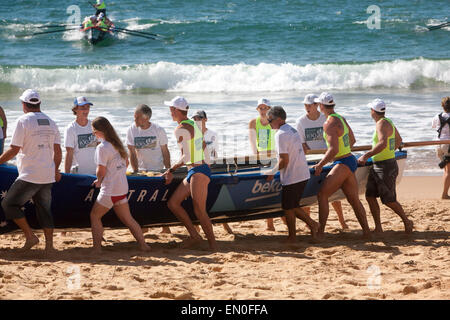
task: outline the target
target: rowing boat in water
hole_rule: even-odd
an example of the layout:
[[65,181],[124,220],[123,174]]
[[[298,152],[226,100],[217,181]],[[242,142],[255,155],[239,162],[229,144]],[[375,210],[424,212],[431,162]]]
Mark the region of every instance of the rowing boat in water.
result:
[[[227,222],[251,220],[272,217],[282,216],[281,204],[281,186],[278,173],[271,182],[267,182],[260,165],[248,166],[242,167],[237,166],[235,171],[230,170],[228,166],[217,166],[213,171],[208,189],[207,208],[210,217],[213,222]],[[185,173],[174,173],[174,181],[166,186],[163,177],[133,176],[128,176],[129,190],[128,199],[132,215],[141,226],[151,227],[180,224],[176,218],[167,206],[167,201],[184,177]],[[63,174],[60,182],[54,184],[52,191],[52,211],[56,228],[69,228],[74,229],[90,227],[89,214],[98,194],[99,190],[91,186],[96,177],[91,175]],[[311,168],[311,177],[305,189],[301,202],[302,206],[314,205],[317,201],[316,196],[325,177],[333,167],[325,166],[320,176],[315,176]],[[0,202],[5,197],[8,190],[18,176],[17,167],[8,165],[0,165]],[[365,166],[358,167],[356,174],[360,193],[364,192],[369,170],[372,164],[369,160]],[[32,228],[40,228],[36,218],[33,203],[30,201],[22,208]],[[123,225],[111,210],[103,219],[103,226],[113,228],[123,228]],[[6,233],[18,228],[14,223],[6,220],[2,209],[0,207],[0,234]],[[406,151],[398,151],[395,156],[399,166],[399,182],[403,173],[407,156]],[[196,219],[190,198],[181,203],[192,219]],[[330,201],[344,199],[343,191],[338,191],[331,197]],[[309,162],[310,166],[318,161]]]
[[[81,28],[80,32],[83,32],[83,37],[90,43],[95,45],[96,44],[104,40],[111,39],[114,37],[114,32],[111,30],[106,30],[106,31],[98,27],[90,27],[82,29]],[[112,24],[111,28],[115,27]]]

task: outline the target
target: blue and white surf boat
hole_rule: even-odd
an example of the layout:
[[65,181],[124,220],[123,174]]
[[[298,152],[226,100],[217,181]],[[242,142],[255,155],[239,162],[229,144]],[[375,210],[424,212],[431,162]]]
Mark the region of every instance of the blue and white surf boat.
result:
[[[207,210],[213,222],[227,222],[251,220],[272,217],[282,216],[281,203],[281,186],[278,173],[272,181],[268,182],[260,164],[242,166],[230,164],[226,165],[213,166],[211,181],[208,187]],[[128,197],[131,213],[140,225],[144,227],[152,227],[179,224],[178,220],[167,207],[167,201],[186,174],[181,172],[174,174],[174,181],[167,186],[163,177],[133,176],[128,176],[129,190]],[[54,184],[52,191],[52,211],[54,216],[55,228],[69,229],[90,228],[89,214],[98,194],[99,190],[91,186],[96,176],[72,174],[63,174],[60,182]],[[311,168],[311,178],[306,187],[300,205],[307,206],[316,204],[317,200],[316,196],[325,177],[332,167],[325,166],[320,176],[315,176]],[[7,193],[9,188],[18,176],[17,167],[9,165],[0,165],[0,203]],[[356,174],[360,193],[364,192],[369,170],[372,164],[369,160],[365,166],[358,167]],[[40,228],[36,218],[33,202],[29,201],[22,208],[32,228]],[[6,233],[18,228],[14,222],[6,220],[2,209],[0,207],[0,234]],[[111,210],[103,219],[104,226],[112,228],[123,228],[123,225]],[[395,156],[399,166],[399,182],[404,171],[407,155],[406,151],[398,151]],[[182,204],[194,221],[196,220],[191,201],[188,197]],[[334,194],[330,200],[345,199],[343,192],[339,191]],[[319,160],[308,162],[311,166]]]

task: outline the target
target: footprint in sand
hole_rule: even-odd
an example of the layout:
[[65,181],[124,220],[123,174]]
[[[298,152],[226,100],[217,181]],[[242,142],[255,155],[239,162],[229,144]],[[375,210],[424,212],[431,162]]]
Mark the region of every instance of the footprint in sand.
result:
[[105,287],[104,288],[104,289],[114,291],[125,290],[123,289],[125,288],[114,285],[109,285]]
[[405,286],[403,290],[403,294],[406,295],[414,293],[415,295],[418,291],[417,288],[415,286],[407,285],[409,286]]
[[150,295],[150,298],[160,298],[175,299],[175,295],[172,293],[162,291],[158,291]]
[[194,298],[193,294],[191,292],[187,292],[176,296],[174,299],[179,300],[193,300]]

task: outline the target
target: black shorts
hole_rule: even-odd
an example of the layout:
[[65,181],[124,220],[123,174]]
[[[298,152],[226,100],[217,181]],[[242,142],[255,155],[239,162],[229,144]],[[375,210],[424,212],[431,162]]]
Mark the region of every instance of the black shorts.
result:
[[376,162],[370,169],[368,179],[366,187],[366,197],[380,197],[383,204],[395,202],[397,201],[396,196],[396,179],[398,175],[398,167],[397,163],[395,159],[389,159],[384,161]]
[[283,186],[282,187],[282,192],[281,197],[282,201],[282,209],[284,210],[288,210],[300,207],[300,201],[304,190],[308,181],[309,180],[305,180],[294,184]]

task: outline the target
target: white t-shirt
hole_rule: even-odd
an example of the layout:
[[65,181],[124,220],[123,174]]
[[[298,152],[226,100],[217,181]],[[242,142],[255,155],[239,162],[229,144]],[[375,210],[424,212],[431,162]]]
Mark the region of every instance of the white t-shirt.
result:
[[138,127],[134,123],[127,129],[127,144],[136,148],[139,170],[151,171],[154,170],[160,170],[164,168],[163,154],[162,153],[161,146],[169,144],[165,130],[161,127],[153,123],[152,122],[149,128],[144,130]]
[[74,148],[73,168],[77,165],[78,169],[77,173],[95,175],[96,171],[96,166],[94,160],[95,152],[98,141],[92,131],[91,122],[89,119],[86,126],[80,126],[75,120],[65,128],[64,143],[65,147]]
[[209,153],[210,160],[212,160],[216,159],[218,150],[218,137],[216,132],[210,129],[207,129],[203,136],[206,146],[206,150],[204,151]]
[[[450,127],[447,123],[442,129],[441,133],[440,140],[446,140],[450,139]],[[440,123],[439,116],[437,115],[433,118],[432,123],[432,128],[437,130],[438,129],[440,128]],[[445,113],[445,111],[442,115],[442,116],[444,119],[448,119],[450,117],[450,113]]]
[[127,167],[126,164],[126,160],[121,157],[118,151],[114,148],[112,144],[106,141],[102,141],[96,148],[95,157],[95,163],[106,167],[106,174],[101,185],[100,193],[110,196],[120,196],[128,193],[128,184],[126,174]]
[[297,131],[302,139],[302,141],[306,142],[308,146],[311,150],[323,149],[327,149],[326,143],[323,137],[323,125],[327,118],[322,112],[317,120],[312,120],[308,118],[306,114],[299,118],[296,122]]
[[275,141],[277,154],[289,154],[289,162],[287,167],[280,170],[280,176],[281,184],[285,186],[304,181],[310,178],[310,174],[305,154],[303,150],[301,138],[296,130],[288,124],[285,124],[279,128],[275,135]]
[[54,144],[61,144],[61,137],[56,123],[45,114],[41,112],[29,112],[19,117],[12,138],[11,145],[17,146],[21,148],[17,156],[17,166],[19,174],[18,179],[28,182],[38,184],[46,184],[55,182]]

